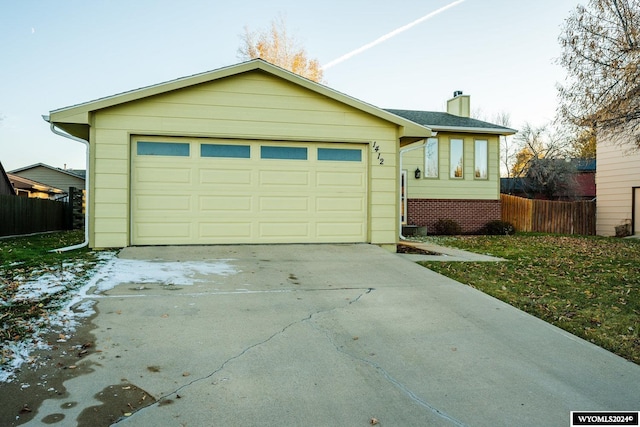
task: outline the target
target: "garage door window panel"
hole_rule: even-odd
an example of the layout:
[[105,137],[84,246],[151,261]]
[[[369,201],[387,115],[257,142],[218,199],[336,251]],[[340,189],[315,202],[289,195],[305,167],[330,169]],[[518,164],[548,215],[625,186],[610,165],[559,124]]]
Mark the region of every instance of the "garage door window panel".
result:
[[308,156],[306,147],[293,147],[271,146],[261,146],[261,159],[299,160],[307,160]]
[[146,156],[167,156],[188,157],[190,154],[190,147],[189,143],[175,143],[153,142],[137,141],[137,155]]
[[246,159],[250,158],[250,146],[248,145],[215,144],[201,144],[201,157],[226,158],[241,158]]
[[323,161],[333,161],[356,162],[361,162],[362,158],[362,151],[358,149],[346,149],[324,148],[318,148],[318,160]]

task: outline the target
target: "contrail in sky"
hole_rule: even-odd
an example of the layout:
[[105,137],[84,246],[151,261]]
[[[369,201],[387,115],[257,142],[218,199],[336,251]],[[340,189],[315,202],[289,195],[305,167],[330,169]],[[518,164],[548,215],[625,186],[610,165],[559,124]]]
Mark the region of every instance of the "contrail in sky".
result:
[[338,58],[322,66],[322,70],[326,70],[349,59],[354,56],[363,52],[417,25],[465,1],[466,0],[457,0],[430,13],[410,23],[403,26],[380,37],[372,42],[365,45]]

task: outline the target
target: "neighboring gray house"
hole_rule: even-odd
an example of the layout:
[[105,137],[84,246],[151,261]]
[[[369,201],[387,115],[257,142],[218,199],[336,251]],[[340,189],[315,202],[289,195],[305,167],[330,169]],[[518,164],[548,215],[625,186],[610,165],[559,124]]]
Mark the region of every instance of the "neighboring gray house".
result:
[[3,167],[1,161],[0,163],[0,195],[15,195],[15,191],[12,184],[7,175]]
[[9,171],[12,174],[56,188],[67,192],[71,186],[78,189],[85,189],[85,170],[61,169],[42,163],[39,163]]
[[10,173],[7,173],[8,177],[15,191],[16,195],[21,197],[36,198],[54,200],[59,200],[67,197],[67,192],[61,189],[55,188],[45,184],[37,182],[21,176]]

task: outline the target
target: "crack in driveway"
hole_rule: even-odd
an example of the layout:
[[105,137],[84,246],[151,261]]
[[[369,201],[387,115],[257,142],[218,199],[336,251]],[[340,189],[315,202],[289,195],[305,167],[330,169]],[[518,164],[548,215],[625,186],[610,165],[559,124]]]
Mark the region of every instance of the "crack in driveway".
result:
[[[346,351],[338,344],[335,341],[331,335],[331,331],[316,324],[311,323],[312,327],[318,331],[324,334],[327,339],[336,350],[338,352],[352,359],[360,362],[372,367],[375,371],[379,373],[389,382],[417,404],[429,410],[434,414],[458,427],[467,427],[467,425],[439,409],[420,397],[407,386],[395,378],[383,367],[371,360],[357,356]],[[365,294],[361,294],[356,300],[350,302],[350,304],[361,298]]]
[[[228,364],[242,357],[250,351],[269,342],[293,326],[309,321],[315,316],[337,310],[344,307],[333,307],[328,309],[318,310],[301,319],[294,321],[290,323],[280,330],[274,333],[265,339],[249,346],[244,349],[239,353],[225,360],[218,368],[206,375],[195,379],[187,383],[182,385],[173,391],[166,393],[158,398],[153,404],[140,408],[134,412],[129,416],[121,418],[115,423],[117,423],[125,419],[130,419],[138,413],[163,404],[163,401],[174,395],[179,398],[179,392],[198,382],[206,380],[223,371]],[[364,291],[356,297],[352,299],[346,304],[347,306],[358,302],[363,296],[372,292],[374,288],[334,288],[330,289],[319,289],[324,291],[328,290],[331,291],[354,290],[362,289]]]

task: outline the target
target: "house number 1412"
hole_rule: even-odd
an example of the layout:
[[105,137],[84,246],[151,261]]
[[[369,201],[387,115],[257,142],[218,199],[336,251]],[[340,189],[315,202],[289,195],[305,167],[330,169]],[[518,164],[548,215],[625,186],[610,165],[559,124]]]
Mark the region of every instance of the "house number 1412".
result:
[[372,146],[373,150],[377,156],[377,158],[379,162],[380,166],[384,164],[384,159],[381,155],[380,151],[380,147],[378,143],[375,141],[373,141]]

